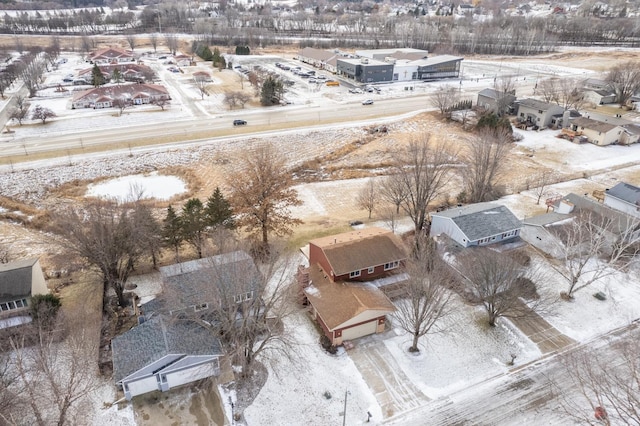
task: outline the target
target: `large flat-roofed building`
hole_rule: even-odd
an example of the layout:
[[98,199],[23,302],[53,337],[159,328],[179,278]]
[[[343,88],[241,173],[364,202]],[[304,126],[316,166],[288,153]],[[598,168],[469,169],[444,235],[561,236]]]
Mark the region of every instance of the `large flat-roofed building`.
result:
[[380,49],[362,50],[358,50],[354,53],[359,57],[373,59],[383,61],[388,58],[403,59],[414,60],[423,59],[428,57],[428,51],[420,49],[408,48],[394,48],[390,49]]
[[417,65],[417,80],[431,80],[447,78],[458,78],[460,73],[461,63],[463,58],[450,55],[442,55],[424,59],[417,60],[410,62],[414,65]]
[[393,72],[394,64],[392,63],[366,58],[358,58],[354,59],[348,58],[337,58],[337,73],[342,76],[349,78],[362,83],[390,82],[393,78]]

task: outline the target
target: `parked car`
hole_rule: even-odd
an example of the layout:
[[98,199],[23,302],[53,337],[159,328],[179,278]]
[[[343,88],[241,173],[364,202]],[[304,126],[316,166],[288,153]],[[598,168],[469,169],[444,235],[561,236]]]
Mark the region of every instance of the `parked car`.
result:
[[247,121],[239,119],[237,119],[233,121],[233,125],[235,126],[246,125],[247,123]]
[[375,102],[371,99],[365,99],[367,100],[362,101],[362,105],[373,105],[374,103]]

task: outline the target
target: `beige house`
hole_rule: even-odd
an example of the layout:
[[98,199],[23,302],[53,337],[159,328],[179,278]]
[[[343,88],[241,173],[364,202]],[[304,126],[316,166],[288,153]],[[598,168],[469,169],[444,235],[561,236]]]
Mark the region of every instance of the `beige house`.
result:
[[92,63],[100,65],[101,64],[114,64],[126,62],[134,62],[135,58],[132,52],[124,49],[110,47],[97,50],[89,55],[89,59]]
[[87,108],[92,108],[96,109],[107,108],[114,106],[114,100],[119,99],[124,99],[136,105],[148,104],[158,100],[169,100],[171,99],[167,90],[162,85],[148,84],[123,84],[125,85],[104,86],[75,93],[72,99],[72,109]]
[[575,132],[579,132],[582,136],[586,137],[590,143],[601,146],[604,146],[618,143],[624,131],[623,127],[619,125],[604,122],[590,118],[580,117],[571,120],[571,130]]
[[330,51],[308,47],[306,47],[298,52],[297,59],[316,68],[326,70],[335,74],[336,70],[337,58],[341,56],[337,53]]

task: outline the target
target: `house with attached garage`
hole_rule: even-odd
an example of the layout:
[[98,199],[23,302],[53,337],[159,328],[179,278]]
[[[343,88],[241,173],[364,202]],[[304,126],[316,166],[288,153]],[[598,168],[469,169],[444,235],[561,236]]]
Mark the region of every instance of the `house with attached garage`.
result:
[[454,208],[431,214],[430,236],[436,237],[444,234],[463,247],[482,246],[515,239],[519,236],[521,228],[521,222],[506,206],[494,203],[478,203]]
[[408,277],[401,269],[407,258],[407,251],[400,239],[388,230],[373,227],[311,240],[308,247],[309,267],[299,266],[297,278],[303,295],[303,302],[309,306],[313,318],[319,325],[324,335],[335,345],[364,336],[384,331],[387,315],[396,310],[386,293],[397,291]]
[[257,290],[261,276],[252,258],[245,251],[236,251],[211,257],[180,263],[159,268],[163,289],[161,296],[139,306],[139,325],[112,340],[114,379],[117,385],[121,386],[127,399],[154,390],[166,391],[174,387],[220,374],[220,360],[223,355],[215,324],[219,319],[220,312],[230,312],[231,317],[241,320],[246,313],[258,314],[268,322],[268,313],[264,311],[262,300]]
[[164,392],[176,387],[219,374],[220,370],[220,359],[223,355],[219,341],[210,331],[194,323],[157,315],[112,340],[113,376],[116,384],[122,388],[127,400],[145,393],[158,390]]
[[31,258],[0,264],[0,328],[5,328],[30,322],[29,309],[31,305],[31,297],[35,295],[43,295],[48,293],[44,275],[41,268],[38,258]]

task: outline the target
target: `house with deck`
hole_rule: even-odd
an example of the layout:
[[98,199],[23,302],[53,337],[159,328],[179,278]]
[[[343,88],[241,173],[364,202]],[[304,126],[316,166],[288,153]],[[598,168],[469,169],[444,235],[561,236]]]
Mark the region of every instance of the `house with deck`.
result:
[[533,99],[523,99],[516,102],[517,108],[517,116],[519,121],[533,126],[537,126],[540,128],[546,128],[551,125],[554,116],[562,116],[565,109],[556,104],[541,101]]
[[509,92],[504,92],[490,88],[486,88],[478,93],[476,105],[485,110],[483,111],[491,112],[495,114],[501,115],[507,111],[511,107],[512,107],[516,99],[515,93]]
[[623,133],[624,133],[624,128],[619,125],[602,121],[596,119],[584,117],[570,119],[570,126],[571,130],[584,137],[591,143],[596,145],[603,146],[619,143]]
[[325,336],[335,345],[367,335],[384,331],[387,315],[395,311],[395,307],[387,295],[398,290],[408,277],[401,269],[407,258],[407,251],[400,239],[389,230],[373,227],[311,240],[308,247],[309,267],[301,266],[298,271],[298,279],[305,303],[309,305],[312,317],[316,320]]
[[431,214],[430,236],[434,237],[445,235],[463,247],[482,246],[515,239],[519,236],[521,228],[521,222],[506,206],[494,203],[478,203],[454,208]]

